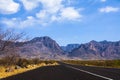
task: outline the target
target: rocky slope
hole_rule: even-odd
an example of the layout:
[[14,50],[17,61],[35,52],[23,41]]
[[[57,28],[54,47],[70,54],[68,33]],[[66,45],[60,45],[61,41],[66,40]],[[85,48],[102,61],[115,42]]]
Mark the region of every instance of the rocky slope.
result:
[[85,44],[81,44],[78,48],[74,49],[70,54],[69,52],[69,57],[77,57],[81,59],[120,59],[120,41],[114,42],[103,41],[99,42],[95,41],[91,41],[91,42]]
[[66,52],[70,52],[74,49],[78,48],[80,45],[81,44],[69,44],[66,46],[61,46],[62,50]]
[[59,45],[53,40],[49,37],[45,36],[46,37],[37,37],[31,40],[24,43],[23,42],[21,46],[21,43],[17,43],[17,45],[18,45],[20,50],[19,51],[20,55],[23,57],[33,58],[36,57],[42,59],[58,59],[62,58],[64,53]]

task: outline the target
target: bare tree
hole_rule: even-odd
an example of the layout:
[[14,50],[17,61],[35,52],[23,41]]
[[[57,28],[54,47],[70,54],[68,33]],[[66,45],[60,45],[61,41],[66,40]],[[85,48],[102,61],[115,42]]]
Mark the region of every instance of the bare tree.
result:
[[1,28],[0,29],[0,55],[5,55],[4,59],[5,57],[7,60],[6,59],[7,63],[6,64],[8,65],[15,64],[17,59],[19,58],[19,54],[17,53],[18,51],[18,47],[16,47],[15,42],[22,40],[25,36],[25,33],[21,32],[22,33],[17,33],[13,30],[12,29],[4,30]]

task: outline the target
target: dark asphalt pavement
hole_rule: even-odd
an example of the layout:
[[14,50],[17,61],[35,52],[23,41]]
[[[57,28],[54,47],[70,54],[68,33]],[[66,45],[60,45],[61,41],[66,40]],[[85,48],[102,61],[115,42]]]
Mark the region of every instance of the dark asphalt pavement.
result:
[[90,72],[101,76],[109,78],[115,80],[120,80],[120,69],[114,68],[109,68],[99,67],[87,66],[73,65],[60,62],[59,63],[63,65],[68,65],[76,68],[82,70]]
[[74,67],[87,71],[97,74],[103,76],[110,78],[114,80],[120,80],[120,69],[110,68],[104,68],[98,67],[94,67],[80,66],[74,66]]
[[[3,79],[0,80],[109,80],[107,79],[106,79],[96,76],[90,74],[77,70],[73,69],[69,67],[65,67],[69,65],[61,63],[60,64],[62,65],[53,66],[49,66],[37,68],[38,69],[33,70],[23,73],[13,76]],[[112,68],[113,72],[112,71],[108,71],[112,69],[107,69],[103,68],[103,70],[100,68],[93,67],[87,68],[89,67],[78,66],[72,65],[72,67],[75,67],[81,69],[87,70],[93,72],[95,72],[96,75],[98,73],[99,75],[103,74],[102,75],[104,74],[104,76],[112,78],[114,78],[114,80],[120,80],[120,73],[119,69],[117,70],[113,70]],[[113,76],[115,77],[110,77]]]

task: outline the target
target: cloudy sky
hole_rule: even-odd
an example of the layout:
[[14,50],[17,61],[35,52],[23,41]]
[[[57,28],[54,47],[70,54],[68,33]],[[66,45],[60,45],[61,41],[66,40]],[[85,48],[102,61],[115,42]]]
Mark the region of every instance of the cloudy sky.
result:
[[26,32],[29,36],[30,38],[42,36],[48,36],[52,38],[57,41],[60,45],[65,45],[69,43],[84,43],[88,42],[92,40],[100,41],[105,40],[112,41],[116,41],[120,40],[120,0],[0,0],[0,27],[7,29],[12,28],[19,32],[22,31]]

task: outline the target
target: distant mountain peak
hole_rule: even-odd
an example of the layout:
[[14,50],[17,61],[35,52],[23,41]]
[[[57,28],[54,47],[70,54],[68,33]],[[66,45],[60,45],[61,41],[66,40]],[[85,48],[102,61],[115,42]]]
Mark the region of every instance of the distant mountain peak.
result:
[[36,41],[34,42],[41,41],[52,40],[53,41],[50,37],[46,36],[42,36],[44,37],[36,37],[31,40],[32,41]]
[[60,47],[64,50],[62,51],[69,52],[70,52],[75,49],[79,47],[81,45],[79,44],[69,44],[66,46],[62,46]]
[[97,41],[93,40],[91,41],[89,42],[91,43],[97,43]]

